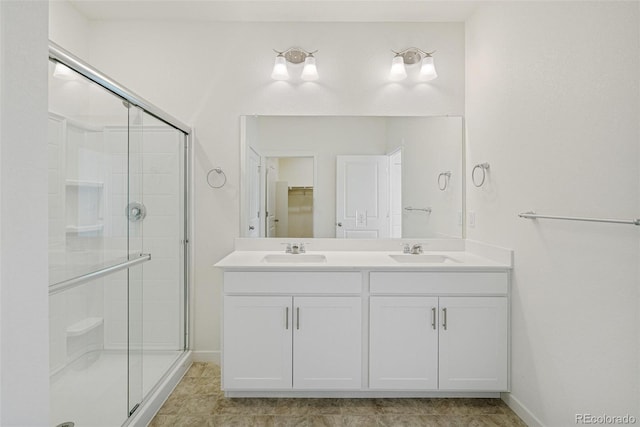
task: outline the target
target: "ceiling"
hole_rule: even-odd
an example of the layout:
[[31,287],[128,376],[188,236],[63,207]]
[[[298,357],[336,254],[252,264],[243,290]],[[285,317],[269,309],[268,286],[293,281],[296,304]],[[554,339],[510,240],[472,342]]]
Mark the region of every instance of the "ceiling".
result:
[[201,21],[282,22],[463,22],[474,12],[477,1],[459,1],[455,0],[443,1],[419,0],[415,1],[395,0],[241,0],[68,0],[78,11],[90,20]]

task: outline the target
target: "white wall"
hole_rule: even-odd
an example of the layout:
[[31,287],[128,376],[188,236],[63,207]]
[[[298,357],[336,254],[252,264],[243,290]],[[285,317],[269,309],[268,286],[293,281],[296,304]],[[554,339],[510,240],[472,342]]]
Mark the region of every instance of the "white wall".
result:
[[312,187],[314,183],[313,181],[314,167],[312,157],[302,157],[298,158],[279,158],[279,180],[287,181],[289,186],[308,187]]
[[[387,121],[387,140],[389,153],[398,147],[402,147],[402,207],[431,208],[431,213],[402,210],[402,236],[424,238],[462,238],[462,225],[458,223],[458,214],[462,212],[462,184],[463,122],[461,117],[414,118],[394,118]],[[444,191],[439,191],[438,174],[446,171],[452,172],[449,183]]]
[[0,139],[0,426],[48,426],[48,329],[47,254],[47,52],[47,2],[1,1],[0,7]]
[[64,48],[80,58],[87,59],[90,51],[90,36],[89,38],[90,26],[89,22],[81,13],[80,14],[70,2],[63,0],[51,0],[49,3],[49,38]]
[[[233,249],[233,240],[239,233],[239,116],[245,114],[290,115],[439,115],[443,114],[462,115],[464,106],[464,28],[462,23],[433,24],[233,23],[188,23],[104,22],[91,22],[91,64],[197,129],[195,172],[195,305],[195,347],[198,357],[215,357],[220,348],[219,331],[221,272],[211,266]],[[411,81],[391,84],[387,79],[393,49],[415,46],[438,50],[436,60],[440,77],[432,82],[415,84]],[[318,83],[275,82],[270,79],[274,58],[272,48],[285,49],[293,45],[320,50],[316,55],[320,79]],[[221,166],[229,179],[224,188],[215,190],[206,185],[206,173],[215,166]]]
[[546,214],[623,218],[636,218],[640,212],[639,160],[639,15],[637,2],[562,2],[518,3],[499,2],[480,6],[466,26],[467,61],[466,66],[467,172],[474,163],[489,162],[491,167],[487,184],[479,190],[467,181],[468,210],[476,212],[477,226],[469,229],[467,237],[515,249],[512,310],[512,394],[506,398],[533,425],[562,426],[575,425],[575,413],[639,416],[638,338],[639,334],[638,297],[639,230],[634,226],[519,219],[517,213],[533,209]]

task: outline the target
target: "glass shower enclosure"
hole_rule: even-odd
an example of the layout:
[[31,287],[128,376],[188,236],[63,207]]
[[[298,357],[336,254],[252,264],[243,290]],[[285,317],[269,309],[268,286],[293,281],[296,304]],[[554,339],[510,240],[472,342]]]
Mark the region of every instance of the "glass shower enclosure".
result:
[[175,367],[182,363],[188,350],[188,218],[189,128],[134,95],[55,45],[51,43],[49,70],[49,180],[50,374],[51,425],[116,426],[128,424]]

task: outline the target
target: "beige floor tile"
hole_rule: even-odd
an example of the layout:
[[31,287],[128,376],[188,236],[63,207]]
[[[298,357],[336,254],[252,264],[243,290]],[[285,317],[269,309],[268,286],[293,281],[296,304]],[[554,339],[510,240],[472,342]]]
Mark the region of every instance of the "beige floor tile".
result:
[[355,427],[399,427],[422,426],[447,427],[527,427],[501,399],[438,399],[434,398],[414,399],[330,399],[279,398],[275,399],[253,398],[226,398],[220,388],[220,370],[218,365],[203,363],[194,363],[180,383],[152,421],[151,427],[173,426],[204,427],[218,426],[277,427],[330,427],[334,426]]
[[341,413],[341,409],[339,399],[334,399],[330,398],[324,399],[282,399],[278,400],[276,412],[277,415],[293,415],[297,416],[314,415],[338,415]]
[[378,426],[378,421],[377,416],[355,415],[322,415],[313,417],[311,427],[371,427]]
[[361,416],[372,416],[380,414],[380,409],[376,403],[378,401],[375,399],[340,399],[340,412],[342,415]]
[[194,416],[203,416],[214,415],[217,401],[212,395],[195,395],[184,400],[182,406],[178,409],[177,415]]
[[207,427],[270,427],[274,426],[273,416],[253,416],[231,415],[215,415],[210,418]]
[[194,416],[166,415],[157,415],[149,426],[150,427],[209,427],[211,421],[210,417]]
[[273,415],[277,414],[277,399],[263,399],[251,398],[243,399],[235,398],[231,399],[222,397],[215,400],[215,404],[214,413],[218,415],[234,415],[251,416],[260,415]]

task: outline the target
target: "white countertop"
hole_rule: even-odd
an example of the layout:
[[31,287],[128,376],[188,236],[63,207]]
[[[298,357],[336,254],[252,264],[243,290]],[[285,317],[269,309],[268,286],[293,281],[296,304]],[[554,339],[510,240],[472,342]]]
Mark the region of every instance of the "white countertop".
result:
[[[305,270],[309,271],[330,270],[397,270],[452,271],[504,271],[512,268],[510,264],[502,263],[465,251],[425,251],[423,255],[441,255],[449,258],[442,262],[398,262],[389,255],[403,255],[401,251],[308,251],[304,254],[286,254],[282,251],[258,251],[243,250],[232,252],[213,266],[229,270],[250,270],[259,271],[282,270]],[[325,255],[326,261],[320,262],[301,262],[299,258],[292,262],[265,262],[265,256],[275,254],[290,257],[303,257],[310,255]],[[404,255],[409,257],[421,255]]]

